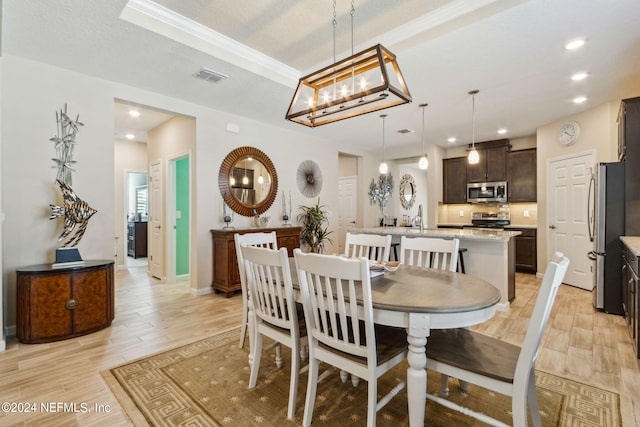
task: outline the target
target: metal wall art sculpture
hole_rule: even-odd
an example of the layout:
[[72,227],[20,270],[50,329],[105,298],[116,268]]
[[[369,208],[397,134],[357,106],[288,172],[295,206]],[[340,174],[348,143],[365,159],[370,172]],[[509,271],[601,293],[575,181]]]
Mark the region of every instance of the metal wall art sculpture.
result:
[[393,188],[393,180],[392,176],[389,172],[388,174],[380,174],[377,185],[374,179],[371,181],[369,194],[370,202],[372,205],[377,202],[380,204],[381,212],[384,217],[387,204],[392,194]]
[[322,188],[322,175],[319,165],[312,160],[305,160],[298,167],[296,176],[296,180],[298,188],[303,195],[308,198],[314,198],[319,194]]
[[76,163],[73,159],[73,153],[76,143],[75,138],[79,128],[83,123],[79,122],[79,114],[74,121],[70,119],[67,113],[67,105],[65,104],[64,109],[56,113],[57,135],[49,139],[54,142],[57,157],[52,159],[56,164],[58,170],[56,181],[61,191],[63,200],[63,206],[58,206],[54,204],[49,205],[52,211],[49,219],[64,218],[64,229],[57,241],[61,242],[71,236],[61,247],[73,247],[77,245],[85,233],[89,220],[97,211],[91,207],[77,196],[71,187],[72,183],[72,166]]

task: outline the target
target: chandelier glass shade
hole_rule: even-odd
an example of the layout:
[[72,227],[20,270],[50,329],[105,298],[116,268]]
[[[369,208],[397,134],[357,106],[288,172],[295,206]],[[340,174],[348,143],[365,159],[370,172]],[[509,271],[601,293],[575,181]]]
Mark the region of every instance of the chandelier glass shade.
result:
[[412,100],[394,54],[378,43],[372,47],[306,76],[300,79],[286,115],[285,119],[311,127],[314,127],[407,103]]

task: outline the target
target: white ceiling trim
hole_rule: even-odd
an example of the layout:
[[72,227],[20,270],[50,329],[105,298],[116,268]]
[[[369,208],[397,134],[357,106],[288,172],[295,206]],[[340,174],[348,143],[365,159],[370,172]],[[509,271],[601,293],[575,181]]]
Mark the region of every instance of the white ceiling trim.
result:
[[126,21],[213,56],[256,74],[267,78],[290,88],[295,88],[301,75],[300,71],[289,66],[207,27],[183,16],[150,0],[129,0],[119,17]]
[[394,44],[402,42],[414,36],[433,29],[448,23],[463,16],[476,11],[499,0],[456,0],[445,5],[433,11],[408,22],[392,30],[377,36],[375,40],[370,40],[366,45],[381,43],[387,47],[393,46]]

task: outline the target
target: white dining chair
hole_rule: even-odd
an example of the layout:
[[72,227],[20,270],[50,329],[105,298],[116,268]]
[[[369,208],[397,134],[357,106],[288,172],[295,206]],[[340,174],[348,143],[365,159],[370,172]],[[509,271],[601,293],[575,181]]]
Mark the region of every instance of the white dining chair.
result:
[[364,257],[368,259],[380,262],[388,262],[390,256],[392,235],[354,234],[347,232],[345,240],[345,251],[344,253],[347,257],[356,258]]
[[433,268],[446,270],[455,272],[457,268],[459,248],[459,239],[446,239],[426,237],[421,237],[409,238],[402,235],[400,245],[400,264],[405,265],[416,266],[424,268]]
[[377,379],[407,357],[406,333],[404,329],[374,325],[368,259],[355,259],[319,254],[304,254],[297,248],[294,253],[308,336],[309,354],[309,372],[303,419],[303,426],[309,426],[312,420],[319,374],[319,363],[323,362],[368,381],[367,427],[375,426],[377,412],[405,387],[405,382],[401,381],[378,401]]
[[255,333],[250,349],[253,361],[250,372],[249,389],[255,388],[257,381],[262,351],[263,335],[291,348],[291,364],[290,385],[287,418],[294,418],[299,375],[305,369],[301,369],[301,353],[307,342],[307,337],[303,314],[295,300],[293,289],[287,249],[274,250],[260,247],[242,246],[242,250],[246,269],[248,289],[251,296],[249,302],[251,311],[249,321],[254,323]]
[[[247,333],[248,323],[248,294],[246,280],[246,274],[241,249],[242,245],[264,247],[272,249],[277,249],[277,242],[276,231],[268,232],[263,232],[239,234],[234,234],[234,238],[239,275],[240,275],[242,298],[242,321],[239,347],[243,349]],[[250,336],[250,345],[252,339]]]
[[[452,376],[511,397],[512,401],[512,420],[514,426],[527,426],[527,402],[534,426],[541,426],[535,386],[535,365],[539,350],[539,344],[545,328],[559,287],[567,270],[569,259],[557,251],[552,261],[548,263],[525,337],[521,347],[466,329],[456,329],[444,331],[432,330],[427,347],[427,368]],[[450,408],[464,413],[491,425],[504,426],[507,425],[486,415],[469,409],[445,399],[448,395],[449,389],[442,387],[439,396],[427,394],[427,398]]]

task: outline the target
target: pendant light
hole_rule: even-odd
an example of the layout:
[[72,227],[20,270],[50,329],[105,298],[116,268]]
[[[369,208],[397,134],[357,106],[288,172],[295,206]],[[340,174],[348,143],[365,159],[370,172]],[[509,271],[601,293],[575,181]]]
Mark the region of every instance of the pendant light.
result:
[[422,170],[427,170],[428,168],[428,160],[425,153],[424,138],[425,140],[424,121],[424,113],[425,107],[429,105],[426,103],[424,103],[419,105],[422,109],[422,156],[419,161],[419,168]]
[[471,150],[468,154],[468,164],[479,164],[479,154],[475,147],[475,96],[480,90],[472,90],[468,92],[472,97],[472,145]]
[[314,127],[411,102],[412,98],[394,54],[379,43],[370,48],[354,54],[354,17],[355,13],[354,0],[351,1],[351,56],[341,61],[336,61],[335,45],[337,24],[336,15],[336,0],[333,1],[333,64],[300,78],[286,115],[286,119],[310,127]]
[[385,174],[385,176],[388,172],[388,166],[386,162],[385,161],[385,119],[387,115],[385,114],[379,115],[382,119],[382,140],[383,154],[382,161],[379,166],[379,173],[381,174]]

